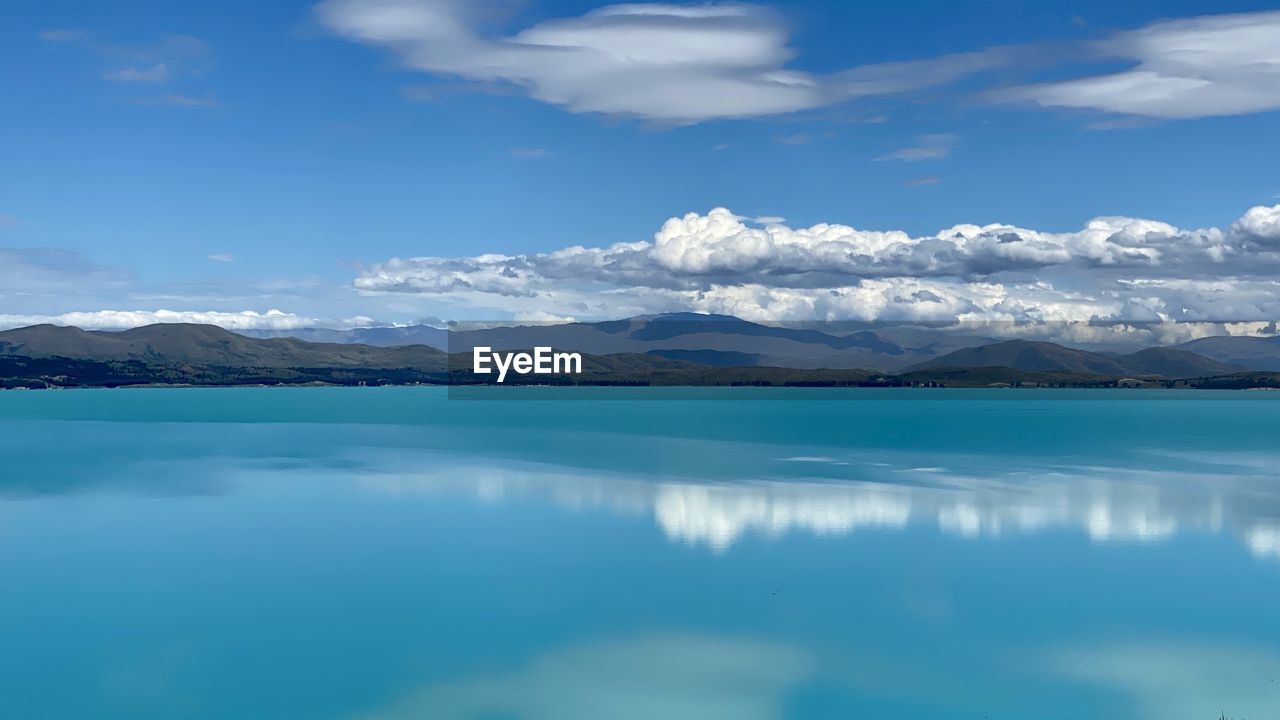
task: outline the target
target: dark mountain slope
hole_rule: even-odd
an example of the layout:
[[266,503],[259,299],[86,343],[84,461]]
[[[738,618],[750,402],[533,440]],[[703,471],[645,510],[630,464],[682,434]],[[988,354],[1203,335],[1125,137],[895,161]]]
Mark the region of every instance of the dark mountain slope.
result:
[[1068,348],[1053,343],[1018,340],[1012,340],[971,348],[961,349],[915,366],[911,370],[951,368],[1003,367],[1032,372],[1057,372],[1117,376],[1131,373],[1130,369],[1117,359],[1109,356]]
[[1119,357],[1125,364],[1141,374],[1153,374],[1169,378],[1184,378],[1207,377],[1240,372],[1245,367],[1224,363],[1189,351],[1167,348],[1150,348]]

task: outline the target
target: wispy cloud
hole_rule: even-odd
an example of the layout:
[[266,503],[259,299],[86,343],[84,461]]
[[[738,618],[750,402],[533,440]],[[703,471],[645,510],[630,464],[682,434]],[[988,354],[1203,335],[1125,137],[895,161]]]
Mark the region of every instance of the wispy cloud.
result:
[[83,293],[108,291],[123,287],[130,281],[130,275],[117,269],[99,265],[78,252],[49,248],[12,248],[0,247],[0,305],[12,310],[15,297],[37,302]]
[[343,37],[388,49],[408,68],[442,77],[457,77],[474,82],[507,84],[536,99],[574,111],[628,116],[677,125],[717,119],[766,116],[818,108],[859,97],[902,93],[943,84],[1002,64],[1000,51],[983,51],[927,60],[860,67],[824,76],[789,68],[794,55],[787,25],[774,11],[757,4],[622,4],[600,7],[581,16],[548,20],[499,38],[486,35],[474,21],[476,4],[445,0],[326,0],[315,8],[321,24]]
[[127,67],[123,69],[105,73],[104,78],[111,81],[122,82],[163,83],[168,81],[171,76],[168,66],[164,63],[158,63],[146,68]]
[[65,29],[50,29],[38,32],[37,36],[43,41],[51,43],[60,43],[78,41],[86,39],[88,35],[85,31],[77,29]]
[[802,132],[800,133],[776,136],[773,140],[777,143],[785,145],[803,145],[811,143],[815,137],[810,133]]
[[942,182],[942,178],[937,176],[923,176],[909,180],[905,184],[909,187],[917,187],[937,184]]
[[37,33],[45,43],[70,47],[97,56],[104,66],[101,77],[109,82],[147,84],[163,84],[202,76],[212,65],[212,50],[203,39],[189,35],[175,34],[162,35],[151,42],[139,44],[115,44],[81,30],[69,29],[55,29]]
[[1135,65],[1122,71],[1014,88],[997,93],[997,99],[1028,102],[1043,106],[1086,109],[1166,119],[1180,119],[1253,113],[1280,109],[1280,11],[1272,11],[1160,21],[1132,31],[1120,33],[1094,46],[1100,56],[1132,60]]
[[148,105],[166,105],[182,107],[205,108],[216,107],[218,104],[217,100],[211,97],[200,97],[178,94],[169,94],[155,97],[143,98],[135,101],[139,104]]
[[769,116],[828,107],[860,98],[907,94],[966,82],[1000,70],[1006,82],[1012,67],[1025,67],[1027,60],[1055,68],[1055,76],[1071,76],[1070,61],[1122,59],[1134,62],[1129,69],[994,91],[987,96],[1001,102],[1025,102],[1047,107],[1082,108],[1157,118],[1186,118],[1261,112],[1280,108],[1280,11],[1210,16],[1157,22],[1095,42],[1074,43],[1065,54],[1034,46],[999,46],[942,56],[861,66],[826,74],[807,73],[791,66],[797,54],[786,21],[761,4],[620,4],[601,7],[579,16],[547,20],[503,36],[487,35],[475,19],[488,0],[324,0],[315,9],[322,25],[342,37],[385,48],[411,70],[466,82],[501,86],[570,111],[629,116],[669,124],[686,124],[718,119]]
[[208,255],[208,259],[216,262],[225,263],[233,263],[236,259],[233,254],[225,253],[217,253]]
[[918,136],[916,145],[900,149],[877,157],[876,161],[891,161],[914,162],[925,160],[936,160],[943,159],[949,156],[956,139],[953,134],[930,134]]
[[547,149],[543,148],[516,148],[509,151],[513,157],[531,159],[549,159],[554,157],[554,153]]

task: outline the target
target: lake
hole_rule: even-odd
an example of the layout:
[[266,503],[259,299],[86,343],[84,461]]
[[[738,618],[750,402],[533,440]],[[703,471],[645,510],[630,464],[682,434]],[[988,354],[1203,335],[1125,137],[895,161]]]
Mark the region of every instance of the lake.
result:
[[1280,716],[1280,393],[1183,391],[535,388],[480,389],[478,401],[417,387],[80,390],[0,393],[0,716],[15,718],[179,718],[512,720],[1061,719],[1207,720]]

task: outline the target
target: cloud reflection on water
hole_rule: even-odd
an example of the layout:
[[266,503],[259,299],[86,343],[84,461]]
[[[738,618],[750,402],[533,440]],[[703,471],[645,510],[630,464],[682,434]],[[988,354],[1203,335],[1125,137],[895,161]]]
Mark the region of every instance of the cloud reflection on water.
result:
[[953,472],[942,466],[896,467],[892,463],[868,462],[856,469],[871,480],[758,479],[738,482],[703,482],[681,478],[651,478],[622,474],[596,473],[547,464],[495,462],[459,455],[444,463],[416,464],[429,470],[408,470],[372,463],[359,473],[359,483],[385,493],[410,494],[450,491],[471,494],[488,503],[519,496],[548,498],[558,506],[574,510],[598,508],[629,515],[650,514],[668,539],[724,552],[749,535],[776,539],[794,531],[834,537],[865,529],[901,529],[914,524],[931,524],[946,534],[975,538],[1064,529],[1076,529],[1095,542],[1159,542],[1182,532],[1231,533],[1239,537],[1254,555],[1280,558],[1280,484],[1270,469],[1274,459],[1180,458],[1181,470],[1083,466],[1054,466],[993,470],[986,474]]
[[1073,681],[1122,693],[1137,706],[1137,717],[1146,720],[1173,720],[1220,717],[1220,713],[1233,718],[1271,717],[1280,704],[1280,656],[1257,648],[1200,644],[1139,642],[1105,645],[1054,652],[1049,660],[1050,666]]
[[426,685],[392,702],[390,706],[359,717],[363,720],[462,720],[485,717],[518,717],[524,720],[701,720],[707,718],[732,718],[736,720],[778,720],[784,716],[782,701],[785,691],[807,679],[813,671],[813,661],[805,652],[787,645],[696,634],[656,634],[609,642],[596,642],[556,649],[534,659],[527,667],[512,672]]

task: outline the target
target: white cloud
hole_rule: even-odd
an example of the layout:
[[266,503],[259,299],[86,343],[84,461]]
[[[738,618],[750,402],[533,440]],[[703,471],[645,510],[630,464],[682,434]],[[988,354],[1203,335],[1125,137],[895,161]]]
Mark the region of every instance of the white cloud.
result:
[[1280,243],[1280,204],[1272,207],[1259,206],[1251,208],[1236,222],[1233,228],[1237,233],[1255,240],[1261,243],[1275,244]]
[[0,314],[0,328],[21,327],[40,324],[51,324],[78,327],[84,329],[124,329],[159,323],[186,323],[215,325],[232,330],[263,329],[285,330],[309,327],[357,327],[373,325],[374,321],[367,317],[356,317],[337,321],[306,317],[273,309],[263,313],[255,311],[226,312],[218,311],[175,311],[163,310],[106,310],[71,312],[54,315],[36,315]]
[[1280,252],[1257,249],[1275,209],[1254,208],[1228,232],[1217,229],[1184,230],[1156,220],[1099,216],[1075,232],[1038,231],[1005,224],[958,225],[921,237],[898,230],[870,231],[833,223],[791,229],[778,221],[763,227],[722,208],[669,219],[651,240],[595,248],[576,246],[541,254],[393,259],[372,265],[354,281],[358,291],[429,296],[452,303],[507,312],[539,311],[562,316],[593,317],[689,309],[763,320],[801,319],[1086,321],[1090,319],[1236,321],[1280,318],[1280,296],[1276,296]]
[[235,262],[235,256],[228,253],[216,253],[208,256],[208,259],[216,262],[225,263],[230,263]]
[[1274,11],[1162,21],[1132,31],[1121,33],[1098,45],[1102,55],[1134,60],[1135,66],[1119,72],[1022,87],[1000,93],[1005,99],[1028,101],[1044,106],[1082,108],[1168,119],[1244,114],[1280,109],[1280,11]]
[[484,83],[508,83],[521,88],[533,98],[574,111],[631,116],[672,123],[693,123],[712,119],[765,116],[821,107],[856,97],[900,93],[938,85],[1001,63],[999,51],[986,51],[917,62],[903,62],[863,67],[832,75],[817,75],[788,68],[794,54],[785,22],[764,6],[732,3],[695,5],[625,4],[605,6],[576,17],[544,21],[505,37],[485,37],[472,20],[479,4],[453,0],[327,0],[317,6],[318,19],[330,30],[350,39],[387,48],[409,69]]

